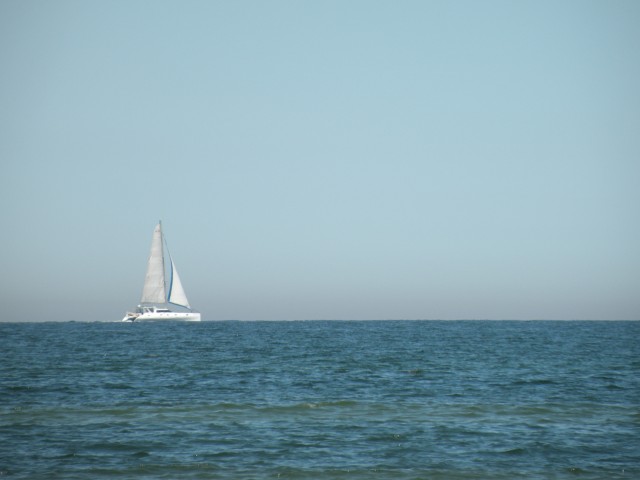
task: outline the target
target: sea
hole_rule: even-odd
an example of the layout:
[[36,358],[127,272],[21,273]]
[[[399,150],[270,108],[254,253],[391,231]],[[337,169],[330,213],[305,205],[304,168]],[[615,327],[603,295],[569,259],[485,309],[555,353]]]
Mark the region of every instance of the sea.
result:
[[222,322],[177,323],[0,323],[0,476],[13,479],[593,479],[640,479],[640,321],[226,321]]

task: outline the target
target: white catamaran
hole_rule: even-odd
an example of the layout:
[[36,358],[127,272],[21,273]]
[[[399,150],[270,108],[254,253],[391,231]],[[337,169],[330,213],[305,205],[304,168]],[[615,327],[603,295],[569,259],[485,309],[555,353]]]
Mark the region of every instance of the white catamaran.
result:
[[165,268],[164,249],[165,241],[163,235],[161,221],[155,228],[153,234],[141,302],[134,312],[127,312],[123,320],[128,322],[154,320],[172,320],[201,321],[200,313],[193,311],[190,306],[173,261],[167,249],[170,270],[168,292],[165,280]]

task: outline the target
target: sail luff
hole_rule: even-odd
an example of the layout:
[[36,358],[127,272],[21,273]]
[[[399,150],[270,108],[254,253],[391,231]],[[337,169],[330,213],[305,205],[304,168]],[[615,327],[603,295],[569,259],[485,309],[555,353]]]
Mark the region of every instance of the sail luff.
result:
[[147,268],[141,301],[142,304],[150,303],[161,304],[166,302],[164,266],[161,223],[155,227],[153,234],[151,248]]

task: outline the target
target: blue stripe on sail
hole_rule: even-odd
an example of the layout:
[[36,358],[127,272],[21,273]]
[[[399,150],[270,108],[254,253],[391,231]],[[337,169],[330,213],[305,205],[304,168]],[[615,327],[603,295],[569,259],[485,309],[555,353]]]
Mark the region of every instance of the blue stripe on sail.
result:
[[170,276],[169,291],[167,297],[167,302],[170,303],[172,303],[170,301],[173,284],[173,270],[174,270],[173,266],[173,262],[170,256],[169,255],[170,263]]

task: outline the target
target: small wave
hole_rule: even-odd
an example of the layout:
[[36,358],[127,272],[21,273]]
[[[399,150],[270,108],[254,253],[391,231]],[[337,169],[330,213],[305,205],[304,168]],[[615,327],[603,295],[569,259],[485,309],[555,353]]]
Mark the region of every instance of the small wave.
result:
[[584,475],[588,473],[588,471],[578,467],[569,467],[565,470],[570,474],[579,476]]
[[100,442],[92,444],[87,447],[89,451],[110,452],[126,452],[136,449],[132,445],[124,443],[106,442]]
[[150,453],[146,451],[139,451],[132,454],[131,455],[132,457],[137,458],[142,458],[146,457],[150,455]]
[[553,385],[557,383],[557,382],[551,379],[546,378],[542,378],[534,379],[536,378],[532,379],[524,379],[513,382],[513,385]]
[[26,392],[35,390],[35,387],[28,385],[9,385],[4,387],[4,389],[8,390],[10,392]]
[[328,401],[313,403],[307,403],[306,405],[312,406],[312,408],[333,407],[346,407],[357,406],[358,402],[351,400],[337,400],[333,401]]
[[608,384],[606,387],[607,390],[625,390],[625,388],[615,384]]
[[508,455],[521,455],[526,453],[526,450],[523,448],[517,447],[515,448],[509,449],[502,452],[501,453]]
[[135,387],[134,386],[130,384],[120,383],[107,383],[103,386],[107,389],[120,390],[134,389]]
[[268,406],[262,408],[258,407],[258,409],[264,412],[286,412],[305,411],[315,409],[323,409],[346,408],[357,406],[358,402],[350,400],[337,400],[335,401],[305,402],[290,405]]

